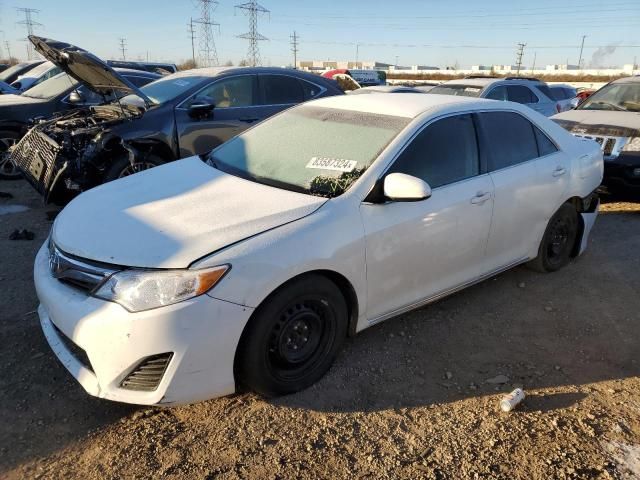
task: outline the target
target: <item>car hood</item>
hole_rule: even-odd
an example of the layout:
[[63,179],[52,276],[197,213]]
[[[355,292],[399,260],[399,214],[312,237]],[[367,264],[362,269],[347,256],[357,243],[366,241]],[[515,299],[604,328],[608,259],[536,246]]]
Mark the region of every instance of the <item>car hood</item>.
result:
[[205,164],[197,157],[190,157],[97,187],[84,193],[72,201],[57,217],[52,232],[52,238],[57,247],[69,254],[85,259],[119,265],[147,268],[185,268],[198,259],[232,244],[309,215],[325,203],[327,199],[284,190],[256,183],[224,173]]
[[596,110],[586,110],[576,109],[554,115],[551,119],[570,132],[576,134],[588,134],[627,137],[640,136],[640,114],[635,112],[610,111]]
[[71,76],[95,92],[102,95],[111,94],[115,91],[138,95],[149,105],[152,101],[134,85],[97,57],[90,53],[80,48],[70,44],[36,36],[30,34],[29,39],[37,51],[48,60],[54,63]]

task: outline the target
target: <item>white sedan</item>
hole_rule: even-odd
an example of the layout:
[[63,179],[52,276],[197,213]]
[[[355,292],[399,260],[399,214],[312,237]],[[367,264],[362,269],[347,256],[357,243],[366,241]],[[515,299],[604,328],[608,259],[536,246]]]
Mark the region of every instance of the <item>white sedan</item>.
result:
[[545,273],[558,270],[583,251],[600,203],[593,193],[603,179],[602,152],[594,141],[578,139],[533,110],[514,103],[436,95],[387,94],[330,97],[292,108],[241,134],[212,152],[206,163],[195,157],[175,162],[95,188],[79,196],[60,213],[35,262],[35,283],[41,304],[38,311],[44,333],[56,355],[90,395],[136,404],[181,404],[229,394],[241,386],[269,396],[294,392],[313,384],[329,369],[345,338],[379,322],[432,301],[526,261]]

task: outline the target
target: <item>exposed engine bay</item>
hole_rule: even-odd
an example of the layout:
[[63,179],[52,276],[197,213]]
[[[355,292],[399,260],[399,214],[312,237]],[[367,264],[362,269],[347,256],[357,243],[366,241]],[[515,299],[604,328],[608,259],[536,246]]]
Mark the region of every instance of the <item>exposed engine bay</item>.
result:
[[69,113],[60,114],[46,120],[37,121],[12,151],[11,158],[32,185],[45,197],[45,201],[56,201],[50,197],[68,198],[99,183],[111,157],[118,155],[125,155],[132,153],[126,144],[110,130],[114,126],[141,117],[145,110],[127,105],[112,104],[76,110]]

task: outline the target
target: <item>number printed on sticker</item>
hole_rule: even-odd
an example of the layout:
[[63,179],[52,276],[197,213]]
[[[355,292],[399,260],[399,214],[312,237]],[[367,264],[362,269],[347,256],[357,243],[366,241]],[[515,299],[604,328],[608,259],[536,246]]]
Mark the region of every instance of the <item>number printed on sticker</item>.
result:
[[306,166],[306,168],[313,169],[333,170],[334,171],[350,172],[354,170],[357,164],[357,161],[351,160],[327,157],[313,157]]

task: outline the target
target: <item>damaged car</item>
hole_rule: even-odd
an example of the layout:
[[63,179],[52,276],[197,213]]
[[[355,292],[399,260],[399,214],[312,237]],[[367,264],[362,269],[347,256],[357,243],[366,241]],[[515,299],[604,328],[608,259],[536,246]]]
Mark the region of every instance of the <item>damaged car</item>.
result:
[[198,156],[176,161],[84,192],[61,211],[35,259],[34,281],[40,303],[38,313],[43,332],[55,355],[89,394],[114,401],[151,405],[173,405],[194,402],[247,389],[269,396],[289,394],[308,387],[325,375],[348,336],[523,263],[545,273],[559,270],[584,251],[599,208],[595,191],[602,179],[602,153],[595,142],[574,137],[548,119],[521,104],[451,96],[391,93],[382,95],[350,95],[320,99],[291,108],[238,135],[211,152],[204,163]]
[[604,157],[604,169],[603,186],[605,190],[613,194],[630,195],[637,198],[640,192],[640,77],[636,76],[616,80],[606,85],[590,96],[574,110],[561,113],[552,117],[554,121],[576,136],[593,139],[600,144]]
[[[61,73],[41,83],[21,94],[17,91],[10,94],[0,96],[0,179],[17,179],[22,178],[22,174],[11,160],[9,150],[26,132],[31,124],[42,119],[50,117],[58,112],[67,112],[79,108],[87,108],[93,105],[99,105],[113,100],[112,94],[101,95],[89,89],[65,73]],[[135,85],[142,86],[161,77],[159,74],[143,71],[115,68],[116,72]]]
[[333,81],[301,72],[276,68],[218,68],[198,69],[172,74],[139,88],[91,53],[69,44],[30,35],[29,39],[41,55],[58,65],[67,73],[99,95],[115,94],[117,102],[73,111],[44,120],[34,126],[12,151],[12,160],[47,201],[63,202],[80,192],[100,184],[180,158],[206,153],[250,126],[293,105],[310,99],[343,93]]

